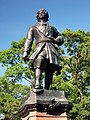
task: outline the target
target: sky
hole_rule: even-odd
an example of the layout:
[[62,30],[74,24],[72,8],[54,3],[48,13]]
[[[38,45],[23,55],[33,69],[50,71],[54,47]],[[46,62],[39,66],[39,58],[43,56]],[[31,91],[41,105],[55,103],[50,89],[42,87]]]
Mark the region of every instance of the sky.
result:
[[0,0],[0,51],[3,50],[7,49],[9,48],[12,41],[17,41],[24,37],[26,37],[27,32],[29,27],[33,25],[37,22],[36,19],[36,13],[39,9],[43,8],[47,10],[49,13],[50,18],[49,19],[49,23],[54,26],[61,32],[68,28],[75,31],[79,29],[85,30],[86,31],[90,31],[90,0]]
[[[5,50],[9,48],[12,41],[17,41],[26,36],[29,27],[30,27],[36,23],[36,14],[39,9],[43,8],[47,10],[49,14],[49,23],[57,28],[59,32],[61,32],[68,28],[74,31],[76,31],[79,29],[90,32],[90,0],[0,0],[0,51]],[[3,70],[4,69],[1,70],[1,74]]]

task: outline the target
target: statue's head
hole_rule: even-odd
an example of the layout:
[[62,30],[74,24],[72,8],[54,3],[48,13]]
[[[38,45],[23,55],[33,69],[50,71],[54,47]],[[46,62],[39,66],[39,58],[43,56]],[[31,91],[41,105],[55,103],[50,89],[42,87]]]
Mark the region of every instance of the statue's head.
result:
[[47,22],[49,17],[48,12],[44,9],[40,9],[37,13],[36,17],[38,22],[40,22],[40,20],[42,20],[46,22]]

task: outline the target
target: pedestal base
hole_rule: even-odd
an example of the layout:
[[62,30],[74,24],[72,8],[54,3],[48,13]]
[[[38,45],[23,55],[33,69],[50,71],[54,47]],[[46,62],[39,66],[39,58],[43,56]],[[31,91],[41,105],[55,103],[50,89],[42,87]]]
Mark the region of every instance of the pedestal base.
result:
[[66,98],[65,97],[64,91],[58,90],[44,90],[42,91],[42,90],[40,91],[35,93],[32,91],[30,91],[29,97],[28,95],[24,102],[20,108],[20,110],[19,110],[22,120],[68,120],[67,117],[66,113],[69,111],[70,107],[68,102]]
[[33,111],[35,112],[30,112],[28,116],[24,118],[21,119],[24,120],[69,120],[66,114],[66,112],[60,115],[50,115],[45,112],[41,113],[42,112]]

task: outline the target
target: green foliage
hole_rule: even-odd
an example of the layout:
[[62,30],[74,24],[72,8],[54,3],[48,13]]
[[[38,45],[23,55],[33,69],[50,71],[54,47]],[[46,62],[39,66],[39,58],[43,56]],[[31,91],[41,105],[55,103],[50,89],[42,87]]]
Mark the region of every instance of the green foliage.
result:
[[[89,120],[90,118],[90,34],[89,32],[81,31],[83,30],[74,31],[67,29],[61,34],[63,35],[65,39],[64,45],[65,51],[60,48],[57,50],[59,51],[61,56],[60,56],[62,67],[61,74],[57,76],[56,77],[56,73],[54,74],[52,88],[60,90],[61,89],[65,90],[65,91],[67,98],[72,104],[73,106],[71,111],[70,109],[69,115],[72,119],[73,120]],[[5,113],[6,117],[5,119],[8,120],[20,120],[20,118],[18,114],[18,110],[22,102],[24,96],[28,94],[30,88],[27,86],[21,84],[17,84],[19,83],[23,80],[27,80],[34,79],[34,73],[30,70],[29,69],[29,64],[25,64],[22,58],[23,46],[25,41],[25,37],[17,42],[13,41],[11,44],[11,46],[8,50],[4,50],[0,52],[0,63],[4,68],[5,66],[6,70],[4,74],[0,79],[0,113]],[[35,44],[32,45],[32,51],[30,52],[30,56],[32,54],[35,48]]]
[[[8,50],[4,50],[0,52],[0,62],[2,66],[6,68],[6,70],[3,76],[1,77],[0,78],[0,113],[4,113],[6,116],[5,120],[20,120],[20,118],[18,114],[18,111],[23,99],[23,97],[27,95],[28,93],[30,88],[27,86],[21,85],[23,84],[17,84],[21,82],[20,81],[24,80],[24,78],[28,78],[29,74],[30,70],[29,72],[28,66],[26,66],[22,59],[23,46],[24,44],[25,38],[22,39],[17,42],[12,41],[11,46]],[[26,71],[28,72],[25,72]]]
[[66,53],[63,57],[61,62],[63,67],[62,71],[61,69],[61,74],[53,79],[53,87],[57,89],[64,89],[66,93],[68,99],[73,105],[72,109],[69,114],[72,119],[75,120],[89,120],[90,118],[90,33],[80,30],[76,31],[72,31],[68,29],[62,33],[65,39],[64,45],[65,47]]

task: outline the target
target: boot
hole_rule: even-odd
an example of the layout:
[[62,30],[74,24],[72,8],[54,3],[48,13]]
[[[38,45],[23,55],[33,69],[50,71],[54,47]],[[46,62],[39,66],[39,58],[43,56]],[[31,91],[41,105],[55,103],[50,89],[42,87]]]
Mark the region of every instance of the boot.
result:
[[38,68],[36,68],[35,71],[35,89],[40,89],[41,88],[40,81],[42,73],[42,70]]

